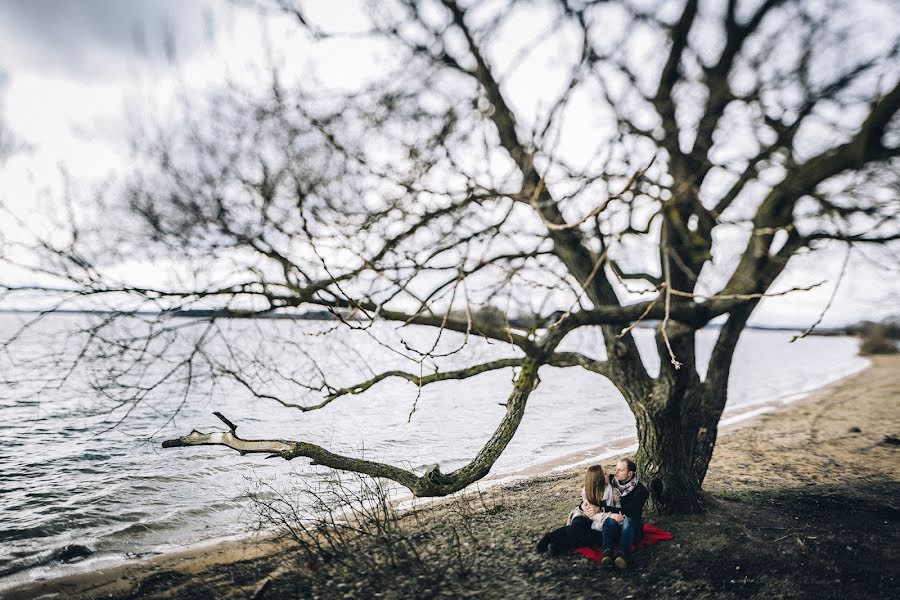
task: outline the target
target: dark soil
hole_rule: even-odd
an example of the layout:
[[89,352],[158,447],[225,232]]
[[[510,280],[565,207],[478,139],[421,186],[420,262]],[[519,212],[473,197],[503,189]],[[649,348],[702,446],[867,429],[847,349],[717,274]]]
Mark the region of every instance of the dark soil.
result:
[[535,553],[535,543],[544,532],[562,522],[576,494],[559,492],[563,489],[578,489],[578,473],[540,478],[491,494],[473,515],[471,498],[463,517],[446,510],[422,531],[415,525],[409,534],[423,557],[392,566],[378,563],[381,549],[360,547],[355,552],[369,553],[365,561],[341,556],[312,562],[289,550],[277,557],[216,568],[201,580],[183,580],[168,571],[142,583],[132,597],[166,596],[197,600],[255,593],[257,598],[625,598],[792,598],[839,599],[896,597],[900,566],[900,511],[893,502],[900,497],[900,483],[881,484],[870,494],[864,484],[840,486],[840,494],[833,488],[771,488],[764,492],[707,494],[705,513],[691,516],[655,516],[650,519],[655,525],[675,534],[675,538],[637,552],[633,569],[623,572],[572,554],[556,558]]

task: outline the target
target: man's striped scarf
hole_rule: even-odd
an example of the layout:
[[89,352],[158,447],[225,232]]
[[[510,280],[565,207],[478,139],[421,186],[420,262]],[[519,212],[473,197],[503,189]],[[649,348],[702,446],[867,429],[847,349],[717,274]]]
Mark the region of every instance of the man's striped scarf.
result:
[[627,496],[630,492],[634,490],[638,484],[638,480],[636,476],[625,483],[621,483],[614,477],[611,478],[611,484],[619,493],[623,497]]

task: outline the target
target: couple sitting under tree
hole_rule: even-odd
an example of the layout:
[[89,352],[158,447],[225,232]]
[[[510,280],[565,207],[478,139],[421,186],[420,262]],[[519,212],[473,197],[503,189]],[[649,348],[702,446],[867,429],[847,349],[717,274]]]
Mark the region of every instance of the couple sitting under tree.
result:
[[[569,514],[566,525],[546,534],[537,545],[537,552],[542,553],[548,551],[554,555],[580,547],[602,547],[604,556],[600,564],[616,566],[621,569],[627,569],[631,562],[630,551],[632,545],[640,540],[643,534],[642,512],[649,495],[646,487],[637,480],[635,463],[629,459],[622,459],[616,465],[615,472],[607,476],[601,465],[592,465],[586,472],[581,504]],[[618,550],[613,552],[617,544]]]

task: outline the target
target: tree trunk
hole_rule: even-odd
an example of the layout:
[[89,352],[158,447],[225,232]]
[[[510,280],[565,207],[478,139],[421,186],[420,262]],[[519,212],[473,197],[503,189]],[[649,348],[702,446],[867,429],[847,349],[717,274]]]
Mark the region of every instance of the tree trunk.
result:
[[703,474],[712,454],[713,443],[704,443],[705,437],[701,433],[703,421],[700,417],[700,396],[703,390],[703,385],[698,383],[686,388],[667,388],[659,384],[654,388],[652,401],[647,403],[647,409],[636,416],[640,444],[636,457],[639,478],[647,487],[650,493],[648,509],[662,514],[685,514],[700,512],[703,507],[701,492],[702,477],[697,476],[697,463],[703,464]]
[[698,484],[702,486],[713,452],[717,438],[718,428],[718,422],[722,411],[718,411],[714,416],[705,416],[697,429],[695,436],[695,443],[693,451],[693,475]]

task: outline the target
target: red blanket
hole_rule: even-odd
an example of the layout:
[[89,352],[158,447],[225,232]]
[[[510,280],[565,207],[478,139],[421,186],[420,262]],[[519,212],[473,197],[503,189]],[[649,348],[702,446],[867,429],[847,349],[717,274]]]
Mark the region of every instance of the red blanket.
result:
[[[632,552],[654,544],[660,541],[665,541],[673,539],[673,534],[662,530],[649,524],[645,523],[643,529],[643,537],[638,543],[633,545],[631,549]],[[598,561],[602,560],[603,556],[603,551],[599,548],[584,547],[575,549],[575,552],[591,560]]]

